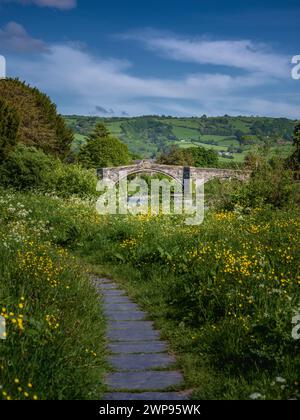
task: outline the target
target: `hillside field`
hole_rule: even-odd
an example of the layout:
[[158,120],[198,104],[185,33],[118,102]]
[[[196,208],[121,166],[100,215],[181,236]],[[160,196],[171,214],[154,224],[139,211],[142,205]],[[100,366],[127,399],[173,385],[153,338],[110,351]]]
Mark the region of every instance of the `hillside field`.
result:
[[291,152],[292,146],[292,136],[295,125],[295,121],[282,118],[252,117],[216,117],[184,118],[149,116],[130,118],[109,118],[74,116],[65,116],[66,124],[75,132],[75,139],[72,150],[77,151],[97,122],[104,122],[113,135],[119,138],[127,145],[132,153],[142,158],[154,158],[173,144],[183,148],[199,146],[215,150],[219,153],[220,161],[230,161],[243,162],[246,155],[251,149],[264,146],[269,154],[281,154],[285,156]]

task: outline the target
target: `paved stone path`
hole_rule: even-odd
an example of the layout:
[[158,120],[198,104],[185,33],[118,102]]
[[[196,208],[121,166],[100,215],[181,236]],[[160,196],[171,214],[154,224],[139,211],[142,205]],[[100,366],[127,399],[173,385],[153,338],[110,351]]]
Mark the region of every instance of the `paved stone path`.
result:
[[124,291],[120,290],[114,282],[108,279],[102,279],[96,278],[94,283],[103,301],[105,315],[107,319],[107,330],[108,348],[111,354],[108,361],[115,371],[107,375],[106,382],[109,392],[104,395],[104,399],[109,400],[184,400],[188,397],[182,392],[172,391],[179,389],[184,381],[182,375],[179,371],[171,369],[175,362],[175,358],[167,352],[167,343],[161,340],[159,332],[153,328],[153,323],[147,320],[147,314],[143,311],[125,295]]

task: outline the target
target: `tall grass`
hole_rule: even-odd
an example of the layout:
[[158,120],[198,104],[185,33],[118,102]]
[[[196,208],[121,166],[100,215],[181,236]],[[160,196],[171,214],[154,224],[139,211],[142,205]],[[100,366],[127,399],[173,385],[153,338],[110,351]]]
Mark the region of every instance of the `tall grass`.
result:
[[[232,198],[232,191],[224,191],[227,211],[212,209],[207,212],[204,223],[199,226],[186,226],[180,216],[97,216],[93,202],[89,203],[76,198],[65,199],[33,193],[12,193],[1,190],[0,209],[0,289],[1,315],[6,317],[8,338],[0,342],[0,372],[1,398],[81,399],[98,398],[103,388],[101,380],[105,369],[103,332],[104,324],[96,296],[83,267],[90,263],[90,271],[113,275],[150,314],[177,354],[179,366],[183,369],[187,388],[192,389],[194,398],[207,399],[245,399],[249,398],[276,399],[299,398],[299,382],[300,362],[299,341],[292,336],[292,319],[300,310],[300,295],[299,240],[300,235],[299,208],[276,208],[270,189],[263,195],[274,202],[270,207],[265,201],[259,208],[256,200],[251,208],[251,195],[245,194],[247,206],[237,205],[239,197]],[[78,256],[83,263],[78,266]]]
[[292,337],[292,319],[300,310],[300,272],[299,263],[300,251],[299,244],[300,222],[298,210],[285,211],[257,208],[227,212],[210,211],[207,215],[203,225],[196,227],[185,226],[179,217],[166,217],[152,218],[148,216],[111,218],[103,221],[103,225],[83,251],[88,262],[98,266],[99,271],[110,273],[148,310],[180,356],[181,365],[184,369],[187,386],[194,389],[194,398],[248,398],[253,397],[278,399],[299,398],[300,343]]
[[0,204],[0,315],[6,319],[6,340],[0,340],[0,399],[99,399],[103,390],[104,356],[104,322],[96,293],[91,285],[88,275],[63,246],[70,245],[75,243],[84,227],[80,224],[81,218],[89,213],[86,207],[78,202],[65,203],[60,199],[27,194],[20,194],[1,191]]

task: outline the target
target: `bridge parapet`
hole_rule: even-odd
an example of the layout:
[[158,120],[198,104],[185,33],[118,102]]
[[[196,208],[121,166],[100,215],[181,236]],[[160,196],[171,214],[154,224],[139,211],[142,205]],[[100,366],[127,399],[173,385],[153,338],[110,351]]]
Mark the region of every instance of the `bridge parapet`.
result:
[[123,178],[133,174],[144,173],[156,174],[157,173],[163,174],[174,179],[183,185],[183,179],[190,179],[194,180],[199,179],[203,179],[205,183],[214,178],[225,179],[237,179],[241,181],[247,181],[251,175],[251,171],[235,170],[212,168],[202,168],[166,165],[148,162],[149,161],[143,161],[138,164],[118,167],[102,168],[97,171],[99,179],[107,178],[116,183]]

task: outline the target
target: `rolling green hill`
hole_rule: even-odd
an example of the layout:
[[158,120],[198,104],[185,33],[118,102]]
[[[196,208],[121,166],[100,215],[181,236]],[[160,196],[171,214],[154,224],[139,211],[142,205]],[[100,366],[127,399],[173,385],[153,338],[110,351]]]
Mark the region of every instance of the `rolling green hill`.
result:
[[225,161],[229,159],[239,162],[243,161],[245,156],[251,148],[266,145],[270,153],[280,153],[287,156],[292,148],[292,136],[296,121],[283,118],[253,117],[232,117],[228,116],[218,117],[181,118],[171,117],[148,116],[129,118],[109,118],[74,116],[65,116],[66,124],[75,132],[75,141],[73,145],[73,150],[77,150],[98,121],[104,122],[111,132],[127,144],[131,152],[145,158],[155,157],[174,143],[183,148],[201,146],[215,150],[220,154],[220,159]]

